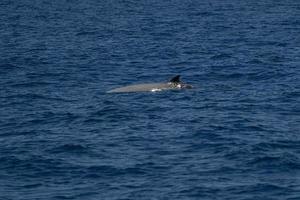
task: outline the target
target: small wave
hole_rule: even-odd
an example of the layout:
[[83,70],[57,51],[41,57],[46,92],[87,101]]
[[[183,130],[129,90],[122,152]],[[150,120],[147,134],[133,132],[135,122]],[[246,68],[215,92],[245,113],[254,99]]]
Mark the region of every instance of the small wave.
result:
[[288,171],[289,170],[296,170],[300,169],[300,160],[297,156],[290,153],[283,153],[285,154],[277,155],[261,155],[257,157],[250,159],[251,160],[247,163],[260,169],[265,169],[284,170]]
[[227,59],[232,57],[232,55],[224,53],[220,53],[220,54],[215,55],[211,57],[210,58],[210,59],[215,60],[222,60]]
[[83,36],[94,35],[98,32],[94,31],[81,31],[77,33],[76,32],[76,36]]
[[[46,157],[40,156],[30,156],[26,157],[18,156],[7,156],[0,158],[1,169],[5,170],[8,174],[12,173],[16,175],[16,176],[20,176],[31,177],[39,175],[48,176],[52,176],[55,174],[59,174],[61,169],[62,163],[59,159],[51,159]],[[65,166],[68,167],[70,166]],[[50,174],[48,173],[51,172]]]
[[26,88],[41,87],[52,85],[56,84],[52,82],[40,81],[33,81],[31,82],[18,83],[11,85],[11,87],[16,88]]
[[264,62],[260,59],[255,58],[257,59],[252,59],[246,62],[248,64],[252,64],[256,65],[260,64],[264,64]]
[[8,64],[3,63],[5,64],[0,64],[0,70],[1,68],[0,74],[2,73],[6,74],[11,72],[15,72],[13,71],[18,70],[22,68],[20,67],[19,66],[7,63]]
[[80,144],[65,144],[54,148],[50,150],[50,152],[55,153],[83,153],[88,152],[88,148]]
[[202,185],[201,187],[199,186],[194,186],[190,188],[186,189],[183,189],[179,191],[180,194],[184,194],[186,196],[195,198],[196,197],[197,199],[204,198],[210,197],[208,198],[210,199],[215,199],[216,195],[222,190],[216,187],[211,187]]
[[35,184],[28,184],[21,186],[24,188],[28,189],[37,188],[43,185],[41,183],[37,183]]
[[257,144],[252,148],[257,151],[258,150],[265,151],[269,149],[279,150],[288,149],[300,149],[300,141],[296,140],[295,141],[287,140],[278,140],[280,141],[268,142],[262,142]]
[[[51,101],[68,102],[74,102],[74,100],[72,99],[68,99],[64,97],[56,97],[48,95],[35,93],[31,92],[30,93],[20,94],[16,94],[10,95],[12,94],[2,97],[1,98],[9,100],[13,100],[16,99],[21,102],[23,101],[27,101],[30,102],[34,100],[42,100]],[[17,103],[13,101],[9,101],[7,105],[15,104]]]
[[229,191],[233,194],[238,194],[251,193],[252,195],[256,194],[267,193],[275,195],[277,194],[278,195],[288,193],[292,191],[292,190],[287,187],[274,183],[275,184],[267,183],[254,183],[256,184],[242,185],[230,186],[226,187],[225,189]]
[[119,168],[118,168],[111,166],[105,165],[101,165],[99,166],[92,166],[87,168],[86,173],[86,177],[90,177],[90,178],[94,177],[94,178],[106,176],[116,177],[121,176],[136,175],[134,176],[140,175],[144,175],[146,172],[140,168],[138,167]]
[[74,196],[72,195],[57,195],[53,196],[54,199],[63,200],[67,200],[74,199]]

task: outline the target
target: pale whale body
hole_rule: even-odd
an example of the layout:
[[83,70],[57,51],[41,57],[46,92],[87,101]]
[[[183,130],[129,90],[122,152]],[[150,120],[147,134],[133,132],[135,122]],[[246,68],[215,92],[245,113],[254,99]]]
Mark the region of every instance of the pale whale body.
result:
[[168,82],[166,83],[156,83],[140,84],[132,85],[114,89],[107,92],[110,93],[117,93],[136,92],[155,92],[165,90],[185,89],[189,89],[193,87],[192,86],[181,82],[180,80],[180,76],[178,75],[174,77]]

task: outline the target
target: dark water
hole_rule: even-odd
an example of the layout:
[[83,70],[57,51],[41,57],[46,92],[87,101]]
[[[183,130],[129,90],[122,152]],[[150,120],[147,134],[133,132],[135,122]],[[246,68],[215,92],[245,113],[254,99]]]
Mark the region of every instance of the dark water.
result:
[[[57,0],[49,1],[27,0],[19,1],[1,0],[0,5],[0,157],[0,200],[29,199],[222,199],[264,199],[293,200],[300,199],[300,2],[292,0],[268,0],[258,1],[218,0],[206,1],[170,0],[166,1],[150,0],[139,1],[111,0],[96,1]],[[162,82],[180,73],[184,81],[195,86],[192,90],[155,93],[106,94],[107,90],[133,83]]]

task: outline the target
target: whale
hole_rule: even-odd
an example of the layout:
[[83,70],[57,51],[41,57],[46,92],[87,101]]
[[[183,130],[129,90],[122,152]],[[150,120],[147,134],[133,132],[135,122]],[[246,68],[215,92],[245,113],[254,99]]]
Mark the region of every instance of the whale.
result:
[[176,75],[175,77],[171,78],[168,82],[160,83],[152,83],[138,84],[122,87],[107,91],[107,93],[120,93],[139,92],[157,92],[167,90],[174,90],[187,89],[191,89],[192,87],[191,85],[184,83],[180,80],[180,75]]

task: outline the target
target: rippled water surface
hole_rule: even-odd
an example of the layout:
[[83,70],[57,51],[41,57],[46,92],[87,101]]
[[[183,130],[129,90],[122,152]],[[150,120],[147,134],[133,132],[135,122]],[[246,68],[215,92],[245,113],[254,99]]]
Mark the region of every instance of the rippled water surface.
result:
[[[131,0],[88,0],[84,1],[70,0],[37,1],[27,0],[19,1],[1,0],[0,5],[0,194],[0,200],[67,199],[227,199],[300,200],[300,2],[289,0],[264,0],[260,1],[216,0],[209,1],[175,0],[160,1],[156,0],[135,1]],[[165,82],[179,73],[184,81],[195,86],[190,90],[137,93],[107,94],[108,90],[135,83]]]

